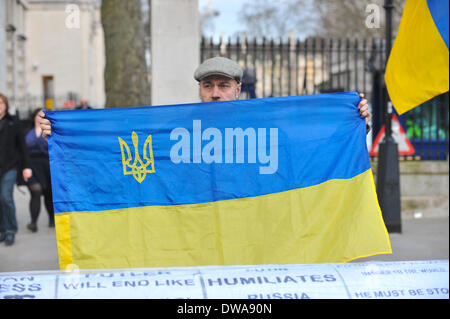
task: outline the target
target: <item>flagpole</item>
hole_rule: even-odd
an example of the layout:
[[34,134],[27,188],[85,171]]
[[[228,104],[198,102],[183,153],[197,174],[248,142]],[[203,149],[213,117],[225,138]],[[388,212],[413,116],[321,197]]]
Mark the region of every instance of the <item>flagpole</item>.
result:
[[[379,154],[377,174],[377,189],[378,199],[383,216],[384,221],[389,232],[394,232],[401,233],[401,211],[400,188],[399,160],[398,153],[398,146],[392,135],[392,107],[389,102],[389,96],[387,90],[384,80],[382,102],[385,129],[385,137],[379,146]],[[386,17],[386,39],[385,43],[386,53],[386,64],[390,54],[392,39],[392,12],[394,7],[393,0],[385,0],[384,5]]]
[[[385,37],[386,39],[385,44],[386,64],[391,51],[392,45],[392,12],[394,8],[393,1],[391,0],[386,0],[384,5],[386,16],[386,24]],[[386,98],[383,101],[383,105],[385,109],[384,115],[385,117],[386,130],[385,133],[387,138],[390,138],[392,135],[392,106],[389,105],[389,98],[386,90],[385,90],[385,94]],[[386,89],[386,85],[384,88]]]

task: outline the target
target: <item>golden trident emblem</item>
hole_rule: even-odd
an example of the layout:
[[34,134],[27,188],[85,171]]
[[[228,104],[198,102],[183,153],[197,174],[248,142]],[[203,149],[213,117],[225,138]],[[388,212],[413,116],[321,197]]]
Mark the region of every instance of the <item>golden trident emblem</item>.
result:
[[[135,154],[134,160],[132,164],[130,164],[132,158],[130,150],[126,142],[122,138],[118,137],[119,142],[121,149],[123,169],[123,175],[132,175],[140,184],[146,177],[147,173],[155,173],[154,164],[154,160],[152,146],[152,138],[150,134],[145,141],[143,149],[143,157],[142,161],[139,155],[138,144],[138,136],[133,130],[132,135],[132,141],[134,146]],[[151,163],[151,169],[146,169]],[[124,148],[126,151],[126,159],[125,155]]]

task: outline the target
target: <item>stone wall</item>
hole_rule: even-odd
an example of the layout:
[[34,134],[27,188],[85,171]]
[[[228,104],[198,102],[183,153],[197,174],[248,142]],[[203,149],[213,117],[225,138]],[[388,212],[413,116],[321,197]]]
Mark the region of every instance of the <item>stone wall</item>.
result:
[[[400,182],[402,218],[427,217],[438,217],[449,216],[449,161],[402,161],[399,163],[400,175]],[[372,167],[376,181],[377,162],[372,162]]]

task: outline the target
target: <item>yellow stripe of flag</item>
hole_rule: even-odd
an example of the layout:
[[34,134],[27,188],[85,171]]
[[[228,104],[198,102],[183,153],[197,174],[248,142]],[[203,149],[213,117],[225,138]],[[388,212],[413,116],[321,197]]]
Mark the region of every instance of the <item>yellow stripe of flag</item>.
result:
[[391,100],[399,115],[423,103],[432,98],[449,90],[449,52],[444,40],[438,30],[428,7],[426,0],[407,0],[404,9],[398,33],[392,48],[387,65],[385,77],[387,88]]
[[[71,250],[60,250],[60,268],[65,269],[73,263],[82,268],[114,268],[184,266],[206,265],[315,263],[320,262],[344,262],[377,254],[392,253],[389,238],[373,188],[373,172],[369,170],[353,178],[330,180],[319,185],[256,197],[233,199],[201,204],[139,207],[96,212],[76,212],[56,215],[57,233],[61,236],[67,236],[69,230],[63,227],[70,217],[70,235],[77,239],[71,245]],[[360,194],[352,201],[345,201],[351,194]]]

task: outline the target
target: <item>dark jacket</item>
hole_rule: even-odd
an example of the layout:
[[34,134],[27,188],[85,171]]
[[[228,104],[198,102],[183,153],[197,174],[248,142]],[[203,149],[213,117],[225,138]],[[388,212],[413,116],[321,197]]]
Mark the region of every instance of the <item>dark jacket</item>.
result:
[[25,141],[20,122],[12,117],[7,113],[0,121],[4,122],[0,126],[0,177],[6,172],[12,169],[18,169],[20,174],[24,168],[31,168]]

